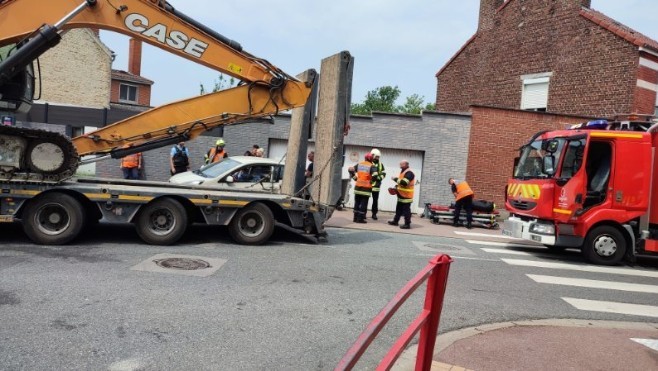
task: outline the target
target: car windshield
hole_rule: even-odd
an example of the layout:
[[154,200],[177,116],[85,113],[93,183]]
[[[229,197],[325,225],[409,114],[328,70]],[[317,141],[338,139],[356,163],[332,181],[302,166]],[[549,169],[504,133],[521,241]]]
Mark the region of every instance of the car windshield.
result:
[[226,158],[219,162],[208,165],[203,167],[199,169],[198,174],[204,177],[209,178],[214,178],[219,176],[243,164],[239,162],[230,158]]
[[[534,141],[530,144],[523,147],[519,161],[515,169],[514,174],[514,179],[525,179],[548,178],[552,177],[552,174],[547,174],[545,171],[543,162],[545,157],[550,156],[554,156],[554,164],[559,164],[561,154],[565,141],[564,137],[555,139],[538,140]],[[552,154],[547,151],[550,142],[557,143],[557,149]]]

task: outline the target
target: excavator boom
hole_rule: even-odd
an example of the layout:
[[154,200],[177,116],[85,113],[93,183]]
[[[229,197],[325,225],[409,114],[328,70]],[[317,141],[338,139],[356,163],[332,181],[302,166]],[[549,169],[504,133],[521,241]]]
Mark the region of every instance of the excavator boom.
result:
[[[0,159],[0,181],[26,174],[32,181],[37,173],[45,181],[62,181],[73,174],[82,155],[110,155],[116,158],[138,151],[164,146],[182,139],[188,140],[218,126],[242,123],[273,115],[280,111],[304,105],[310,93],[312,81],[300,82],[263,59],[257,58],[242,50],[239,44],[213,31],[175,9],[164,0],[0,0],[0,47],[15,44],[8,56],[0,62],[0,91],[18,91],[20,96],[30,89],[14,89],[15,85],[30,85],[30,64],[41,54],[58,43],[62,33],[72,28],[94,28],[116,31],[241,80],[237,87],[160,106],[98,130],[73,139],[72,143],[53,139],[51,134],[13,128],[0,130],[0,143],[12,144],[0,151],[0,158],[13,159],[4,162]],[[6,102],[0,109],[12,108]],[[131,143],[130,150],[124,149]],[[0,97],[2,104],[6,97]],[[12,84],[12,89],[5,89]]]

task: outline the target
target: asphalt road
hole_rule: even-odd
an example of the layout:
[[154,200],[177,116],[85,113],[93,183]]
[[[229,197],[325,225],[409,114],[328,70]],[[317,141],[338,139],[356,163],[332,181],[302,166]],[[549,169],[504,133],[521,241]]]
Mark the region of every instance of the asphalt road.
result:
[[[3,242],[0,251],[0,369],[208,370],[212,369],[331,370],[370,320],[403,285],[425,266],[431,257],[444,251],[454,257],[441,322],[441,332],[487,323],[528,319],[567,318],[657,322],[656,317],[591,311],[578,309],[563,298],[628,303],[644,306],[658,306],[658,263],[646,260],[640,267],[622,267],[620,271],[589,271],[528,266],[526,262],[563,263],[586,268],[576,251],[554,254],[544,249],[498,245],[505,242],[497,238],[486,242],[342,229],[329,229],[329,243],[317,245],[307,243],[295,236],[278,232],[271,244],[254,247],[234,245],[224,229],[206,226],[194,227],[177,246],[159,247],[144,245],[130,226],[97,226],[72,246],[44,247],[31,244],[16,225],[0,225]],[[421,309],[424,291],[411,297],[359,363],[359,369],[371,369]],[[191,256],[210,262],[214,273],[204,277],[179,274],[181,270],[159,269],[151,263],[165,254]],[[558,285],[550,277],[587,280]],[[611,282],[631,284],[614,289],[605,288]]]

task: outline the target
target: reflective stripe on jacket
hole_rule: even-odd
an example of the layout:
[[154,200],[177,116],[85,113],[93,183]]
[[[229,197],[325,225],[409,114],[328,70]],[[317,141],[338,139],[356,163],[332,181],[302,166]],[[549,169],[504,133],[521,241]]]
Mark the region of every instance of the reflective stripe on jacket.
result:
[[385,169],[383,164],[380,160],[378,163],[373,163],[377,170],[377,175],[373,176],[372,187],[372,191],[375,192],[379,192],[380,190],[381,184],[386,175]]
[[[397,187],[398,195],[398,202],[403,203],[412,203],[414,195],[415,176],[409,167],[398,175]],[[412,177],[412,181],[405,177],[406,173],[411,173]]]
[[136,168],[140,166],[141,153],[136,153],[124,157],[122,158],[121,167],[124,168]]
[[353,178],[356,181],[354,191],[355,194],[370,196],[372,192],[372,181],[374,170],[373,163],[366,161],[362,161],[356,166],[355,170],[355,174]]
[[456,193],[457,193],[455,197],[457,201],[458,201],[468,196],[470,196],[474,195],[474,193],[466,181],[455,181],[456,189]]
[[206,155],[205,162],[206,164],[211,163],[220,162],[223,158],[228,157],[227,153],[223,148],[219,151],[217,151],[216,147],[212,147]]

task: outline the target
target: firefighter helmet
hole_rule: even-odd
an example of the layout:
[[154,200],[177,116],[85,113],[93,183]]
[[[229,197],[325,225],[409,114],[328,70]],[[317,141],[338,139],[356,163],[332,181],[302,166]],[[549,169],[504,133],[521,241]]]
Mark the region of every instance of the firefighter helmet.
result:
[[375,149],[372,149],[370,153],[375,157],[380,157],[381,155],[380,151],[378,149],[374,148]]

